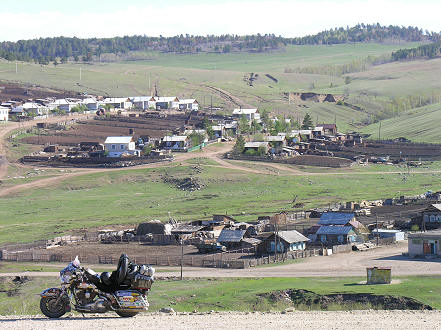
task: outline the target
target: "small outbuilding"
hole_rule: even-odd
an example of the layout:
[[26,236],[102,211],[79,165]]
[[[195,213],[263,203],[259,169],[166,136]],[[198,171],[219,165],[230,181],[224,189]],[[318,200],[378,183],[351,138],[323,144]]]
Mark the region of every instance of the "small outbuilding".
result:
[[217,240],[218,243],[227,247],[227,249],[231,249],[238,248],[242,247],[242,241],[246,232],[246,230],[237,230],[223,229],[220,234]]
[[417,233],[412,233],[408,235],[408,252],[410,257],[441,257],[441,230],[434,230],[432,231],[423,232]]
[[378,237],[377,236],[382,239],[391,238],[393,238],[395,242],[396,241],[402,241],[405,239],[405,235],[404,232],[398,230],[384,229],[373,229],[371,235],[374,238]]

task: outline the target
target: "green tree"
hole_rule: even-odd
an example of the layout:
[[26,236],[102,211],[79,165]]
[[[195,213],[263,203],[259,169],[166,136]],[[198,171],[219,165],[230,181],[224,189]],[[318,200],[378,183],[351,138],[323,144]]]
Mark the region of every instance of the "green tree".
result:
[[346,76],[345,79],[345,83],[346,85],[351,83],[351,78],[348,76]]
[[242,135],[238,135],[236,142],[233,148],[233,153],[236,154],[242,154],[244,150],[245,146],[245,140],[243,136]]
[[212,126],[209,126],[205,128],[205,129],[210,140],[213,140],[215,137],[215,133],[213,129],[212,130]]
[[238,124],[240,132],[243,133],[249,133],[250,131],[250,127],[249,122],[246,116],[243,114],[240,119]]
[[307,113],[306,113],[303,120],[301,128],[302,129],[306,130],[311,128],[313,125],[312,119],[310,115]]

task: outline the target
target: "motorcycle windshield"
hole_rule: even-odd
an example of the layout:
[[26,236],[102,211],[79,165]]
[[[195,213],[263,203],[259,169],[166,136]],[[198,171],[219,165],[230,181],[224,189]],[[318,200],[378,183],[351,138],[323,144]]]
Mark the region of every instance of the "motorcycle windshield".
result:
[[71,280],[73,275],[77,268],[78,267],[75,267],[73,263],[70,263],[69,265],[62,270],[60,272],[60,279],[61,283],[70,283]]

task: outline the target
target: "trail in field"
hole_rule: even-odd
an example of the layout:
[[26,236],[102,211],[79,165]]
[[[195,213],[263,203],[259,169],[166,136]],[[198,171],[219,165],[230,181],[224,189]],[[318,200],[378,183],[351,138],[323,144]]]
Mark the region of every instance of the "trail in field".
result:
[[246,103],[240,99],[234,96],[228,92],[217,87],[209,85],[202,85],[204,84],[200,85],[200,86],[205,88],[212,92],[213,92],[223,99],[235,106],[237,107],[246,108],[252,108],[254,107]]

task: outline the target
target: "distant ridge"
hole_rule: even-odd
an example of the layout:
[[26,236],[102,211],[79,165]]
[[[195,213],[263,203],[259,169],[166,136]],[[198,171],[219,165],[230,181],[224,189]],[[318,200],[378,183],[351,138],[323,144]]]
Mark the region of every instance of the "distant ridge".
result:
[[14,42],[0,42],[0,57],[12,61],[18,60],[23,61],[32,61],[42,64],[64,62],[69,60],[80,61],[86,61],[99,60],[103,54],[110,54],[119,55],[134,51],[155,51],[175,53],[189,53],[212,52],[218,53],[241,52],[262,52],[281,49],[288,45],[301,45],[338,44],[360,42],[426,41],[436,41],[440,40],[438,33],[426,32],[416,27],[384,26],[378,24],[359,24],[353,27],[342,27],[323,31],[314,35],[295,38],[286,38],[272,34],[239,36],[230,34],[217,36],[213,35],[202,36],[182,35],[171,37],[150,37],[142,35],[107,38],[95,38],[85,39],[62,37],[33,39]]

